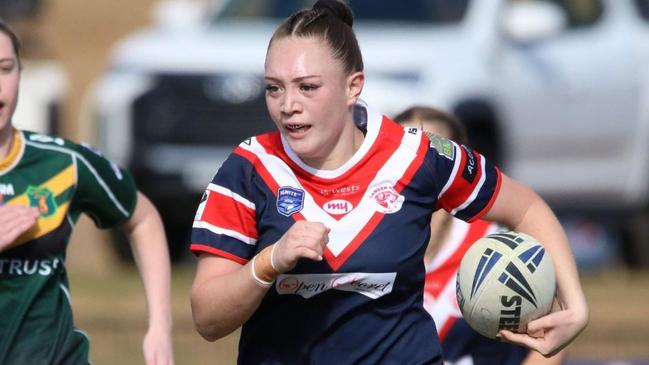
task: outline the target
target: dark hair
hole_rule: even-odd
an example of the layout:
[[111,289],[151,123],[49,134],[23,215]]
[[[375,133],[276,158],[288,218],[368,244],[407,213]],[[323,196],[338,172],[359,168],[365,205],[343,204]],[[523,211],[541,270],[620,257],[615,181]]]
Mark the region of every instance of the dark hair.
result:
[[3,33],[8,36],[12,44],[15,55],[18,62],[19,67],[22,67],[21,60],[21,43],[19,38],[16,32],[4,20],[0,18],[0,33]]
[[450,139],[463,144],[469,143],[466,130],[463,124],[459,120],[447,113],[432,107],[422,106],[414,106],[405,110],[394,117],[394,120],[400,124],[417,119],[427,122],[439,122],[446,126],[451,131]]
[[349,74],[363,70],[363,60],[356,37],[352,29],[353,21],[353,14],[346,2],[335,0],[318,0],[311,9],[300,10],[289,17],[277,28],[269,43],[269,48],[275,40],[290,36],[305,37],[317,37],[323,39],[330,46],[333,56],[341,61],[345,71]]

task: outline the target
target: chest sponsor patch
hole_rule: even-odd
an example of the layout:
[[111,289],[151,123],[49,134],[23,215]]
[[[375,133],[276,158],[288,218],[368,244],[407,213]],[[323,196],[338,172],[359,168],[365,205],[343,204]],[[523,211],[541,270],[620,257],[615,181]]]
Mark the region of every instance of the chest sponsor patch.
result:
[[305,298],[310,298],[314,296],[330,290],[338,290],[350,292],[355,292],[371,298],[376,299],[391,293],[396,277],[396,272],[390,273],[356,273],[324,274],[301,274],[291,275],[283,274],[278,277],[276,281],[275,288],[280,295],[299,295]]
[[327,202],[322,206],[323,210],[330,214],[335,215],[345,214],[349,212],[353,209],[353,205],[348,201],[340,199],[332,200]]
[[281,214],[287,217],[302,210],[304,203],[305,191],[291,187],[280,187],[278,191],[277,200],[277,211]]
[[394,213],[400,210],[405,199],[404,195],[400,195],[389,183],[384,185],[380,185],[371,189],[370,198],[376,203],[377,211],[382,213],[389,214]]

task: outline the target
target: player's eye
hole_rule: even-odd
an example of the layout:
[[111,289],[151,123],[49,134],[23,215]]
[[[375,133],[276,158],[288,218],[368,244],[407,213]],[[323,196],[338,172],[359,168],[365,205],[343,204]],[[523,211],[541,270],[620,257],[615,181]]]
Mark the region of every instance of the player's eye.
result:
[[319,87],[318,85],[312,84],[301,84],[300,86],[300,90],[307,92],[314,91],[318,89]]

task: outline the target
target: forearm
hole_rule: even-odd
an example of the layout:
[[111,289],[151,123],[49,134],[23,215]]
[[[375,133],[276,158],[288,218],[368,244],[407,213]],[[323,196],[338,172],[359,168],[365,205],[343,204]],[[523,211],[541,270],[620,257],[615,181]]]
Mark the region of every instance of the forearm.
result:
[[170,286],[170,262],[166,237],[160,216],[151,202],[142,194],[138,193],[137,205],[132,217],[122,228],[128,236],[138,269],[144,285],[149,317],[149,329],[158,329],[170,333],[172,324],[171,313]]
[[149,319],[149,327],[167,331],[171,331],[172,322],[171,313],[170,284],[170,267],[167,243],[161,221],[156,213],[142,222],[130,235],[130,240],[136,263],[144,285],[147,302]]
[[536,197],[531,203],[527,211],[518,225],[513,229],[531,235],[543,244],[552,257],[557,275],[558,298],[561,308],[574,310],[581,315],[585,325],[588,315],[588,310],[585,297],[582,290],[574,257],[567,238],[557,218],[544,201]]
[[[252,261],[243,266],[225,259],[217,257],[207,257],[200,260],[196,279],[192,288],[191,302],[193,318],[197,330],[207,341],[214,341],[227,335],[238,328],[249,319],[258,307],[269,288],[259,285],[253,278],[251,272]],[[229,266],[224,274],[216,276],[202,273],[209,272],[210,266]]]

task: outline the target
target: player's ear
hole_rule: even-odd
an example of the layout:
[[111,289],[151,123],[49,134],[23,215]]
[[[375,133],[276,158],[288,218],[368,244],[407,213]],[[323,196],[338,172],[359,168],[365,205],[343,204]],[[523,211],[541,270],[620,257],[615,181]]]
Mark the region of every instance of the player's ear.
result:
[[347,77],[347,84],[346,84],[348,104],[350,107],[356,103],[362,91],[364,85],[365,77],[364,73],[362,71],[358,71],[353,73]]

